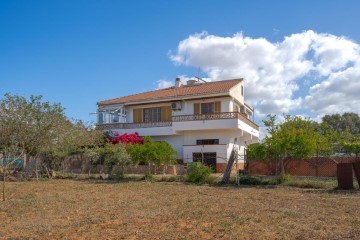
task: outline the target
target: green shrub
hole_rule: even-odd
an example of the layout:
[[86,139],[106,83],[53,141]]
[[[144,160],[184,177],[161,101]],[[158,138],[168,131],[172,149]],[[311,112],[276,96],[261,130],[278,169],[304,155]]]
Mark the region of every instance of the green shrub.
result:
[[240,184],[249,185],[262,185],[263,183],[262,179],[260,179],[260,178],[248,175],[244,175],[240,176]]
[[276,182],[279,184],[281,184],[291,181],[291,177],[290,175],[283,174],[279,175],[276,179]]
[[155,178],[153,174],[145,173],[147,174],[145,174],[143,179],[149,181],[155,180],[153,179]]
[[123,180],[125,177],[125,173],[123,168],[119,167],[115,168],[113,168],[111,173],[111,177],[115,180]]
[[187,180],[188,182],[197,183],[204,183],[208,181],[212,172],[212,169],[203,165],[202,163],[196,162],[197,163],[188,164],[187,175]]

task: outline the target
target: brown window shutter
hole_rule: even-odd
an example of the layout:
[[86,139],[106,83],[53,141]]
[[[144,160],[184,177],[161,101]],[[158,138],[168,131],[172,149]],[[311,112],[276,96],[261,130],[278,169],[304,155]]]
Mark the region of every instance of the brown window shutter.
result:
[[134,123],[138,123],[142,122],[142,109],[133,109],[133,121]]
[[161,109],[161,121],[171,121],[171,107],[169,106],[162,106]]
[[221,102],[215,102],[215,112],[217,113],[221,112]]
[[172,111],[170,106],[167,106],[166,109],[166,121],[172,121]]
[[162,106],[161,109],[161,121],[166,121],[166,106]]
[[200,104],[198,103],[194,103],[194,114],[200,114]]
[[133,109],[133,123],[138,123],[138,109]]

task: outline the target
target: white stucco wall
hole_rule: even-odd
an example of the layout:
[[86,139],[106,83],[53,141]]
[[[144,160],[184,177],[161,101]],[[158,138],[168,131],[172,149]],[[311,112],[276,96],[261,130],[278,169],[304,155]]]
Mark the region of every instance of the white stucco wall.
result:
[[[243,82],[241,82],[241,83],[233,87],[230,91],[230,96],[231,96],[241,103],[242,104],[244,105],[244,97],[243,95],[242,97],[241,90],[241,86],[243,86]],[[244,94],[245,96],[245,87],[244,89]]]
[[174,135],[174,133],[171,126],[169,127],[161,127],[143,128],[125,129],[113,129],[112,131],[118,132],[120,134],[128,133],[132,133],[136,132],[141,136],[163,136],[170,135],[168,136]]

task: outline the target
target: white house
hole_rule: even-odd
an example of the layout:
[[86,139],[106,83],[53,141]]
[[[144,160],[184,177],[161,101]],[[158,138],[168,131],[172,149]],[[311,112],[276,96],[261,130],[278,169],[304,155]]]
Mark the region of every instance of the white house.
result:
[[[210,166],[218,172],[223,172],[233,147],[237,147],[240,155],[244,154],[245,145],[259,141],[259,127],[252,121],[253,109],[244,102],[244,92],[243,79],[238,79],[210,82],[201,82],[197,80],[189,80],[185,86],[177,77],[174,87],[141,93],[98,102],[98,128],[105,131],[112,131],[120,134],[137,132],[141,136],[150,136],[157,141],[166,141],[174,147],[180,157],[184,162],[201,161],[205,164]],[[241,159],[239,165],[243,165]]]

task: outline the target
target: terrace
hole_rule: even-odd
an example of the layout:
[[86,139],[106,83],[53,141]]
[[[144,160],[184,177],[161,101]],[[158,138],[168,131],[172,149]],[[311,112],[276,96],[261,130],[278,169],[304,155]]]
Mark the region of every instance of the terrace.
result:
[[149,122],[133,123],[107,123],[97,124],[97,128],[101,130],[122,129],[150,128],[159,127],[170,127],[176,122],[199,121],[224,120],[222,119],[238,119],[253,128],[259,131],[259,126],[247,118],[245,114],[238,112],[222,112],[220,113],[198,114],[172,116],[172,121]]

